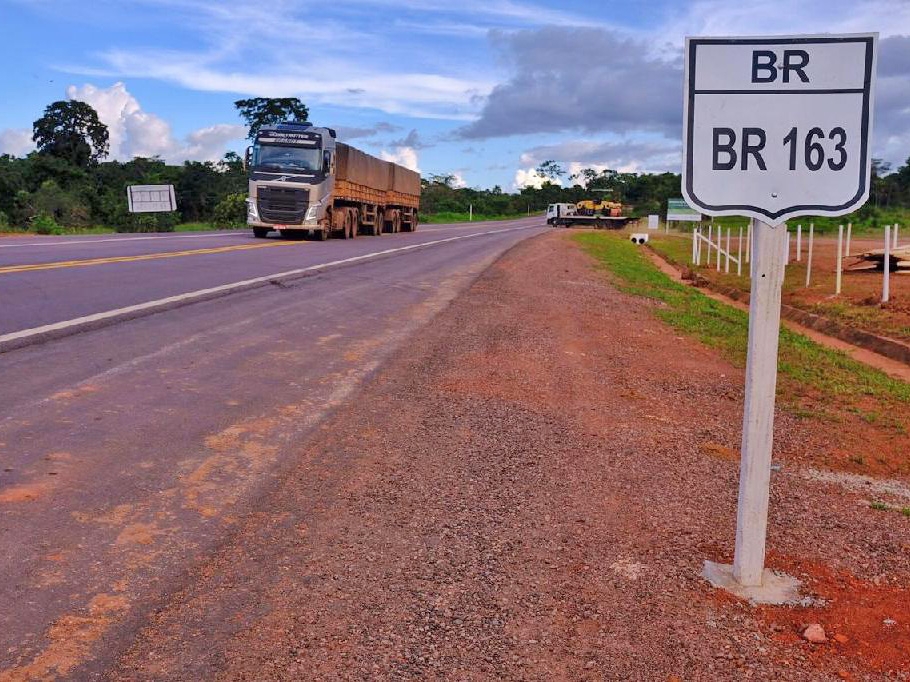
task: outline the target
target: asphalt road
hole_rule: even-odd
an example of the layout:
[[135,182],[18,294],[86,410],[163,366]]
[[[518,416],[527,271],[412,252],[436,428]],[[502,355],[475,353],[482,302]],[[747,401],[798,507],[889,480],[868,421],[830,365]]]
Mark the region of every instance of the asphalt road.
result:
[[205,288],[311,267],[305,275],[0,353],[0,659],[0,681],[61,676],[79,680],[96,678],[167,595],[180,588],[185,575],[230,535],[240,517],[251,512],[294,460],[295,453],[328,412],[346,401],[389,353],[407,346],[410,336],[511,245],[545,230],[540,218],[504,223],[424,227],[417,233],[321,243],[254,240],[245,233],[0,241],[0,334],[20,331]]

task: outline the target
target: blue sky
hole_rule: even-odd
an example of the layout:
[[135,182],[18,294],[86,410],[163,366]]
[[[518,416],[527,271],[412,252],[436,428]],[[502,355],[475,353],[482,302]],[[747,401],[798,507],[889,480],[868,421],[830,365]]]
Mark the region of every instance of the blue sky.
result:
[[897,165],[910,156],[910,0],[807,0],[799,3],[770,0],[756,4],[715,0],[598,2],[521,0],[350,0],[335,2],[279,0],[261,4],[237,0],[0,0],[3,105],[0,109],[0,152],[23,154],[30,148],[30,125],[50,102],[69,97],[90,102],[109,126],[114,158],[158,154],[170,161],[219,158],[227,149],[243,150],[245,133],[231,102],[247,96],[297,96],[309,105],[313,122],[338,127],[342,138],[372,153],[417,167],[424,173],[454,174],[469,186],[513,188],[533,179],[533,167],[551,157],[572,171],[588,166],[644,171],[679,170],[682,79],[681,49],[685,35],[748,35],[879,31],[882,37],[874,152]]

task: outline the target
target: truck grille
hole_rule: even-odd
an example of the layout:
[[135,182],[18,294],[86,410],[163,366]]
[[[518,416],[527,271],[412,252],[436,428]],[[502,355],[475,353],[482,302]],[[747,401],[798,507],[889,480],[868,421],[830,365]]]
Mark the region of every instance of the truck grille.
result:
[[275,223],[302,223],[308,207],[309,192],[305,189],[287,188],[265,186],[259,188],[257,206],[260,218],[264,221]]

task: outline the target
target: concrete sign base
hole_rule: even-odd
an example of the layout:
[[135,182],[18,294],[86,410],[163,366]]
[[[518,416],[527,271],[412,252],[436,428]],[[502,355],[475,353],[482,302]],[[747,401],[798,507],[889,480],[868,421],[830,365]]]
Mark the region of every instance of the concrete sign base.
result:
[[744,586],[734,579],[732,565],[715,563],[710,561],[704,561],[702,576],[715,587],[724,589],[736,596],[748,600],[754,604],[771,604],[776,605],[801,603],[799,592],[800,582],[794,577],[767,569],[763,570],[761,586]]

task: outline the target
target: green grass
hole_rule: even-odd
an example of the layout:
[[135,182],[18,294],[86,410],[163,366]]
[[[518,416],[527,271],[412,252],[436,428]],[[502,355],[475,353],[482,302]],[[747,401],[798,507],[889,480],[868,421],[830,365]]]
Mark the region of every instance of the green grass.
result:
[[[826,300],[822,302],[810,303],[801,300],[800,293],[805,292],[805,268],[800,264],[794,263],[786,270],[783,290],[788,296],[787,303],[836,321],[848,326],[899,339],[910,340],[910,329],[900,325],[890,311],[871,305],[864,305],[842,300]],[[668,261],[684,267],[691,266],[691,237],[672,235],[653,235],[649,242],[649,246]],[[699,273],[722,286],[749,292],[750,282],[747,276],[738,277],[733,270],[729,275],[711,268],[702,268]],[[815,276],[815,287],[820,279],[831,278],[833,287],[833,273],[823,272]],[[731,249],[735,252],[736,236],[731,243]],[[749,266],[744,263],[744,274]]]
[[870,503],[870,508],[876,510],[882,511],[886,511],[890,509],[888,505],[882,502],[878,501],[874,501]]
[[[469,212],[441,212],[439,213],[423,215],[421,217],[422,222],[432,224],[440,224],[469,222]],[[527,217],[527,213],[521,213],[509,215],[490,215],[474,213],[473,218],[473,222],[488,221],[511,220]]]
[[[722,352],[725,357],[737,366],[745,366],[748,331],[748,315],[743,311],[710,298],[693,287],[675,281],[662,272],[644,255],[643,251],[621,236],[603,232],[575,234],[574,239],[612,274],[621,290],[659,302],[653,311],[657,316],[676,330]],[[782,328],[780,337],[778,394],[787,399],[804,395],[808,386],[827,400],[845,407],[853,404],[864,407],[871,398],[881,412],[888,413],[887,406],[895,406],[897,414],[907,414],[906,406],[910,401],[910,384],[898,380],[854,360],[842,352],[826,348],[795,332]],[[892,426],[899,431],[903,426],[895,422]]]

